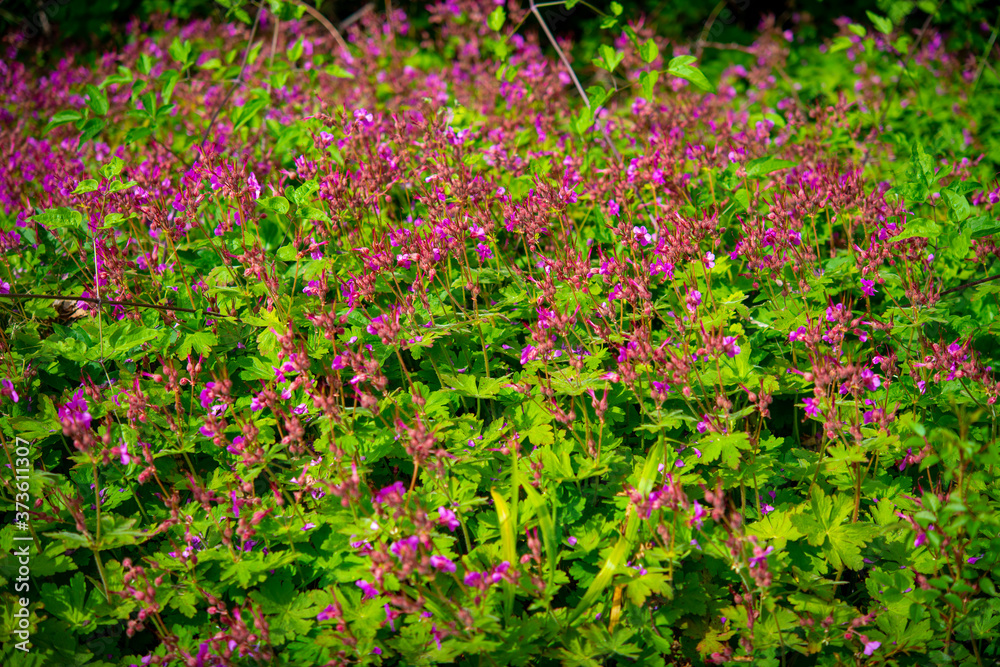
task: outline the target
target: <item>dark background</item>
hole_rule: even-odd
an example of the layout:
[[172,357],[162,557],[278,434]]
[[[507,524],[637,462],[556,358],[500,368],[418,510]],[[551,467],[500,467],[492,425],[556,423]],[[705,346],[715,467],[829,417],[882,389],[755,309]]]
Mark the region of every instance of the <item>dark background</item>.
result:
[[[0,38],[9,43],[16,34],[19,58],[29,54],[49,60],[71,50],[105,48],[127,40],[125,26],[133,16],[143,20],[159,13],[177,18],[208,17],[236,20],[228,7],[239,6],[252,15],[255,4],[245,0],[0,0]],[[932,24],[949,36],[952,48],[983,48],[990,34],[979,26],[984,22],[993,27],[1000,17],[998,2],[977,0],[769,0],[723,0],[714,40],[748,43],[761,20],[771,14],[784,24],[795,14],[810,16],[821,37],[835,33],[834,19],[844,16],[867,23],[866,10],[891,18],[911,30],[919,30],[930,12],[936,13]],[[645,17],[661,35],[678,39],[697,39],[715,7],[716,3],[685,0],[620,0],[625,19]],[[600,21],[592,11],[578,4],[555,28],[555,32],[583,40],[598,37]],[[324,0],[320,10],[337,24],[367,4],[364,0]],[[393,0],[393,6],[404,8],[418,29],[426,24],[426,0]],[[594,0],[594,6],[608,8],[611,0]],[[373,2],[376,11],[384,11],[385,0]]]

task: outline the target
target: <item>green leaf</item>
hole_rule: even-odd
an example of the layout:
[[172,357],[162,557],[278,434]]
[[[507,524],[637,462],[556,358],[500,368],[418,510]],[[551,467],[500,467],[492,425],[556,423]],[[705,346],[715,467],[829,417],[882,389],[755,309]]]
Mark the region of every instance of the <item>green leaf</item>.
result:
[[88,98],[88,105],[93,112],[100,116],[106,115],[109,109],[109,103],[107,97],[104,92],[97,87],[91,84],[87,84],[85,88]]
[[963,226],[970,230],[973,239],[981,238],[995,234],[1000,233],[1000,220],[995,219],[988,215],[983,215],[969,219],[964,222]]
[[865,27],[859,24],[849,24],[847,27],[851,32],[859,37],[863,38],[867,35],[867,31]]
[[866,11],[866,14],[873,24],[876,29],[881,33],[887,35],[891,33],[893,28],[892,23],[889,19],[878,15],[870,11]]
[[593,124],[593,110],[589,107],[585,107],[580,110],[580,114],[573,119],[573,128],[577,133],[582,135],[586,133]]
[[83,118],[82,114],[78,111],[74,110],[63,110],[55,113],[50,120],[43,131],[46,134],[56,127],[73,122],[77,121]]
[[334,63],[326,67],[324,71],[332,77],[345,79],[355,79],[354,74],[346,70],[338,64]]
[[623,7],[617,2],[612,1],[610,7],[611,13],[615,16],[621,16],[623,11]]
[[797,162],[776,158],[772,156],[767,156],[749,161],[746,166],[746,172],[748,177],[757,177],[764,176],[783,169],[796,166]]
[[259,111],[265,107],[267,103],[264,99],[258,98],[251,100],[243,106],[236,109],[232,115],[233,127],[233,131],[237,130],[252,120],[257,115]]
[[687,63],[695,61],[693,56],[679,56],[672,59],[668,66],[668,73],[679,78],[685,79],[704,91],[712,91],[712,85],[701,71]]
[[187,64],[193,47],[188,39],[183,42],[176,36],[168,48],[168,52],[172,58],[183,66]]
[[98,119],[90,119],[85,122],[81,128],[80,144],[86,143],[96,137],[106,127],[106,123],[102,120]]
[[214,334],[208,331],[200,331],[186,336],[183,342],[177,351],[176,356],[181,359],[187,359],[193,350],[199,354],[206,355],[211,351],[212,346],[218,344],[218,340]]
[[854,44],[850,37],[842,35],[835,38],[832,43],[829,50],[831,54],[851,48]]
[[744,188],[742,188],[733,195],[735,200],[744,211],[748,211],[750,204],[750,194],[748,190]]
[[85,179],[79,183],[75,189],[70,194],[81,194],[91,192],[97,190],[99,186],[97,181],[93,179]]
[[599,48],[600,57],[594,61],[597,66],[609,72],[613,72],[624,58],[624,53],[613,48],[603,43]]
[[645,71],[640,74],[639,80],[642,87],[644,98],[648,101],[652,101],[654,98],[654,88],[659,76],[659,72],[655,71]]
[[131,128],[126,135],[124,141],[125,144],[130,144],[144,139],[153,133],[153,128],[146,127]]
[[639,48],[639,53],[640,57],[645,63],[650,64],[654,62],[659,56],[659,49],[652,39],[647,39]]
[[34,216],[29,219],[44,225],[49,228],[56,229],[70,227],[82,227],[83,217],[81,213],[73,209],[67,208],[53,208]]
[[113,156],[109,162],[101,167],[100,171],[105,179],[109,180],[119,175],[122,171],[124,167],[124,161],[116,156]]
[[503,7],[497,6],[490,14],[487,22],[490,29],[498,33],[506,21],[506,14]]
[[853,505],[853,498],[846,494],[840,494],[833,498],[828,497],[818,486],[813,489],[810,515],[805,513],[793,516],[792,524],[805,535],[809,544],[821,547],[833,566],[838,569],[845,565],[853,570],[860,570],[864,566],[861,550],[873,534],[873,527],[867,524],[857,523],[844,523],[852,513]]
[[946,189],[941,192],[947,201],[953,218],[956,222],[961,222],[968,218],[971,214],[972,210],[965,196],[957,193],[950,189]]
[[[532,487],[530,482],[526,480],[521,483],[529,503],[529,514],[532,510],[537,517],[539,522],[549,570],[548,575],[548,587],[552,590],[556,573],[557,559],[557,546],[554,522],[541,495]],[[553,497],[553,502],[557,502],[557,498]]]
[[257,200],[260,205],[264,208],[282,214],[289,212],[290,206],[289,202],[284,196],[274,196],[272,197],[263,197]]
[[[518,561],[515,541],[516,517],[512,513],[505,499],[495,489],[491,489],[491,495],[493,499],[497,515],[501,541],[501,554],[504,560],[510,563],[511,567],[515,567]],[[514,586],[509,582],[505,582],[504,598],[505,612],[509,618],[512,611],[514,598]],[[518,493],[517,486],[514,493]]]

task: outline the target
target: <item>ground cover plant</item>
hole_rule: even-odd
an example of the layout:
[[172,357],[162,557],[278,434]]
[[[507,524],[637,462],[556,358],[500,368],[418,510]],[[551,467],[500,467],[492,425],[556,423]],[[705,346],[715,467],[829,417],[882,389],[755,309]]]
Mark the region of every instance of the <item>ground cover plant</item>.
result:
[[[0,533],[3,665],[644,664],[866,665],[995,664],[999,658],[997,376],[997,144],[990,116],[998,77],[983,55],[950,50],[930,20],[913,31],[878,13],[840,22],[836,38],[819,40],[806,16],[765,22],[752,45],[713,43],[711,24],[694,43],[671,43],[614,4],[600,12],[605,40],[583,63],[567,41],[549,42],[542,7],[450,0],[430,7],[431,25],[417,32],[402,11],[366,15],[341,33],[299,2],[232,7],[233,23],[133,24],[129,45],[88,62],[67,58],[46,71],[27,68],[10,48],[0,67],[0,149],[3,499],[11,511]],[[27,578],[14,551],[27,542],[32,554]],[[27,630],[15,615],[28,596]]]

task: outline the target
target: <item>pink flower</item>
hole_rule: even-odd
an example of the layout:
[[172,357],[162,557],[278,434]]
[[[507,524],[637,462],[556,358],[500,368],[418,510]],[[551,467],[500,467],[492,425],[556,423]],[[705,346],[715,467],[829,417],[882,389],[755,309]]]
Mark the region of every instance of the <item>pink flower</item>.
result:
[[0,383],[0,396],[8,396],[13,402],[17,403],[19,400],[19,396],[15,390],[11,380],[4,378]]
[[430,559],[431,566],[440,571],[451,573],[456,572],[456,566],[454,562],[443,556],[437,555],[433,555]]
[[614,199],[612,199],[607,202],[609,212],[611,216],[615,217],[619,215],[620,211],[620,207]]
[[869,656],[873,655],[876,650],[882,645],[879,641],[870,641],[865,643],[864,651],[864,655]]
[[247,183],[251,193],[254,199],[259,199],[261,192],[261,187],[258,182],[254,174],[252,172],[248,179]]
[[342,613],[337,604],[331,604],[318,614],[317,619],[319,621],[329,620],[338,618]]
[[368,599],[376,597],[381,593],[364,579],[360,579],[356,581],[356,585],[363,591],[363,599]]
[[447,526],[453,533],[460,525],[456,515],[453,511],[444,507],[440,507],[438,510],[439,516],[439,524]]
[[818,399],[812,398],[805,398],[803,402],[805,406],[805,411],[808,416],[818,418],[822,413]]

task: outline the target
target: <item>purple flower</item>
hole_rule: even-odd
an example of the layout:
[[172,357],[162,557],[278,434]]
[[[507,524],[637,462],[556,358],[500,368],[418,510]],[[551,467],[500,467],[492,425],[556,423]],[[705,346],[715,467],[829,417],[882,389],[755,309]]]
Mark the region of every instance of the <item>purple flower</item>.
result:
[[699,290],[690,290],[686,296],[686,307],[689,312],[694,313],[702,301],[702,296]]
[[749,559],[749,563],[750,567],[756,567],[758,568],[766,566],[767,560],[767,556],[774,551],[774,546],[768,546],[766,550],[762,550],[760,553],[753,556]]
[[803,401],[805,407],[805,411],[808,416],[816,418],[820,417],[822,414],[818,399],[814,398],[805,398]]
[[862,278],[861,280],[862,289],[865,295],[869,296],[873,296],[876,292],[874,288],[874,281],[867,280]]
[[475,571],[471,571],[466,573],[463,580],[466,586],[474,587],[478,587],[482,581],[482,573]]
[[399,558],[402,559],[409,553],[417,553],[420,543],[418,536],[411,536],[393,543],[389,550]]
[[318,614],[317,619],[319,621],[323,621],[332,619],[337,618],[339,610],[337,609],[336,605],[331,604]]
[[252,172],[248,178],[247,183],[251,194],[254,199],[259,199],[261,192],[261,187],[258,182],[254,174]]
[[975,557],[970,557],[967,559],[967,563],[971,564],[975,564],[978,560],[982,559],[982,556],[973,556]]
[[12,382],[8,379],[3,379],[0,383],[0,395],[10,397],[13,402],[17,403],[19,400],[19,396],[15,390]]
[[864,651],[864,655],[871,656],[882,644],[878,641],[870,641],[865,643]]
[[861,379],[862,383],[868,391],[874,391],[880,387],[881,383],[880,377],[871,370],[866,368],[861,371]]
[[611,216],[615,217],[619,215],[620,211],[620,207],[613,198],[607,202],[609,212]]
[[364,579],[360,579],[356,581],[356,585],[363,591],[363,599],[368,599],[376,597],[381,593]]
[[693,504],[693,512],[688,521],[688,526],[696,526],[700,529],[703,527],[704,519],[708,514],[705,508],[696,500]]
[[725,336],[722,342],[723,350],[729,358],[734,358],[741,353],[741,347],[736,343],[736,338],[732,336]]
[[400,499],[406,494],[406,486],[401,482],[397,482],[389,486],[382,488],[375,496],[371,502],[379,504],[383,503],[397,495]]
[[437,555],[433,555],[430,559],[431,566],[441,571],[451,573],[456,572],[456,566],[454,562],[443,556]]
[[478,243],[476,247],[476,251],[479,257],[480,263],[485,263],[485,261],[493,256],[493,251],[489,246],[482,243]]
[[439,524],[447,526],[453,533],[460,525],[456,515],[453,511],[444,507],[440,507],[438,510],[439,516]]

